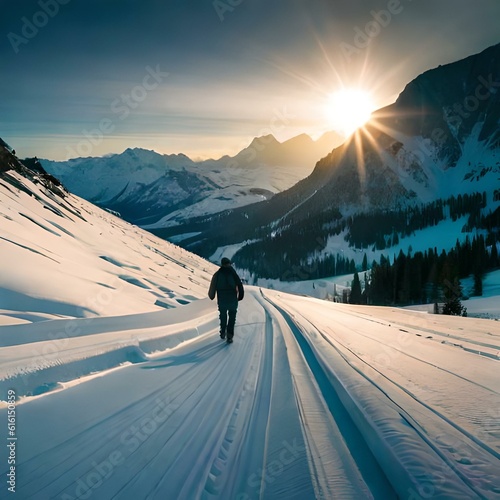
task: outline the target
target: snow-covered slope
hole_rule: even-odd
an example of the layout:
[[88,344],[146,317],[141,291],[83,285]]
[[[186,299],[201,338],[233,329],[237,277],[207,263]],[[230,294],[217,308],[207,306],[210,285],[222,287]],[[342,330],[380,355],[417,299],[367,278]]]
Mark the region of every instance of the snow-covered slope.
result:
[[[35,176],[31,180],[14,170],[9,170],[0,177],[0,194],[2,201],[0,212],[1,235],[0,244],[2,267],[0,287],[2,291],[0,309],[18,308],[34,314],[52,314],[76,317],[87,317],[159,310],[163,307],[172,307],[203,295],[211,264],[148,233],[69,193],[65,193],[63,197],[52,191]],[[188,292],[182,278],[193,278],[193,285]],[[195,280],[194,269],[199,271]],[[17,315],[4,312],[4,316]]]
[[204,297],[214,266],[121,220],[64,191],[53,179],[26,169],[4,149],[0,153],[0,440],[1,498],[15,492],[20,498],[179,499],[312,499],[409,498],[462,499],[500,497],[500,396],[498,375],[500,344],[500,323],[491,320],[437,316],[414,311],[343,305],[247,286],[245,298],[239,307],[234,345],[227,345],[219,339],[216,305]]

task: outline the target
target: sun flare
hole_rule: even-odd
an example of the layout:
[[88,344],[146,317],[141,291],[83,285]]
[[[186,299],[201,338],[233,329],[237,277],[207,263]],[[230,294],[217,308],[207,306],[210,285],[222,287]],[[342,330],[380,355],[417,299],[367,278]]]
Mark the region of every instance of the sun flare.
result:
[[369,92],[358,89],[350,89],[346,88],[328,95],[325,111],[329,126],[335,130],[347,136],[351,135],[354,131],[363,126],[370,118],[375,106]]

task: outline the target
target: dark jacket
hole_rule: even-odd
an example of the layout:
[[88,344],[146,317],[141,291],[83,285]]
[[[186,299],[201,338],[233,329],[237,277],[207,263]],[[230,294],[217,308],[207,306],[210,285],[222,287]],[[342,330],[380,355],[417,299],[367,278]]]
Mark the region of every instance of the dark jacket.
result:
[[235,270],[230,266],[221,266],[219,270],[213,275],[208,294],[209,298],[213,300],[216,294],[218,305],[230,309],[236,309],[238,305],[238,301],[242,300],[244,296],[244,289],[241,280]]

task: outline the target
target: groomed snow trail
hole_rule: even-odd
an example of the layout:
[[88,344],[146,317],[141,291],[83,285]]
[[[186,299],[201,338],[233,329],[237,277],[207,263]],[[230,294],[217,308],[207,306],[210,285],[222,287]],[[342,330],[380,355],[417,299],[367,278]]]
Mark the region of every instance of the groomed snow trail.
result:
[[[107,371],[83,383],[17,405],[18,448],[17,491],[19,498],[83,499],[304,499],[427,498],[494,498],[500,496],[498,423],[492,413],[474,407],[483,396],[494,405],[500,402],[499,391],[487,369],[480,376],[465,367],[460,373],[452,360],[439,362],[434,348],[457,351],[456,347],[419,337],[406,353],[382,316],[371,317],[355,308],[344,308],[311,299],[308,309],[299,307],[305,299],[249,287],[238,312],[235,342],[229,346],[218,337],[215,304],[212,319],[205,318],[199,334],[157,357],[143,355],[136,363]],[[461,384],[460,390],[477,395],[476,400],[465,403],[456,416],[453,397],[445,398],[447,378],[427,379],[435,370]],[[484,356],[481,361],[498,368],[498,361]],[[383,352],[394,364],[372,355]],[[483,425],[489,432],[478,432],[477,418]],[[200,301],[200,311],[206,312],[206,301]],[[497,345],[498,337],[491,337],[490,346]],[[406,336],[415,333],[405,325]],[[461,350],[460,355],[477,356]],[[405,363],[396,362],[405,355]]]

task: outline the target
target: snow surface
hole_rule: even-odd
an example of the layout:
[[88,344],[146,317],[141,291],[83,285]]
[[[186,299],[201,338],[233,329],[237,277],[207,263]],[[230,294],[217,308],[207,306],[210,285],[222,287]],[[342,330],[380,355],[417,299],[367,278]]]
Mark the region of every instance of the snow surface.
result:
[[[214,266],[111,215],[72,195],[62,200],[19,177],[42,201],[0,183],[0,302],[0,440],[0,497],[8,497],[8,457],[14,444],[15,492],[22,499],[297,499],[426,498],[441,499],[500,498],[500,324],[494,320],[448,317],[392,308],[351,306],[249,286],[239,308],[234,344],[228,345],[219,338],[216,305],[205,297]],[[15,440],[8,440],[8,390],[16,391]],[[43,207],[57,207],[61,215]]]

